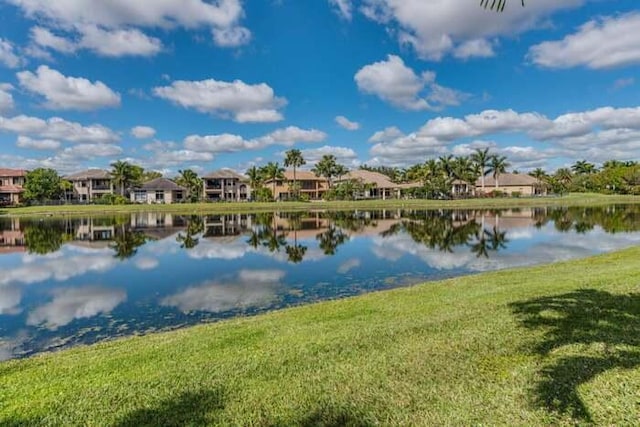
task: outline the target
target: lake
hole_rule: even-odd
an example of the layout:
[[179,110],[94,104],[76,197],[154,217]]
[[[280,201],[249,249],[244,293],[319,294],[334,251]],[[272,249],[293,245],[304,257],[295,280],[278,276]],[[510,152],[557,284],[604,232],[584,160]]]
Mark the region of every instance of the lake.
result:
[[322,300],[333,299],[477,272],[561,261],[624,248],[640,243],[640,205],[619,206],[490,210],[400,210],[251,214],[189,216],[164,213],[136,213],[117,216],[57,219],[0,217],[0,360],[24,357],[43,352],[125,336],[175,328],[237,316],[242,316]]

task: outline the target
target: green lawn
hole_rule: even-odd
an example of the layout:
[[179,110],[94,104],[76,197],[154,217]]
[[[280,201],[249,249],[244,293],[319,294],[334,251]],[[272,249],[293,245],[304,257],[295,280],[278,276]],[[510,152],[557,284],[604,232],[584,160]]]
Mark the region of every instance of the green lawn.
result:
[[538,267],[489,273],[279,311],[269,314],[115,341],[27,359],[0,364],[0,425],[200,425],[204,424],[273,426],[352,425],[638,425],[640,411],[640,246],[626,250],[589,259]]
[[599,194],[590,194],[578,193],[560,197],[509,198],[491,199],[475,199],[442,201],[438,200],[383,200],[314,202],[309,203],[299,202],[253,203],[206,203],[162,205],[78,205],[56,206],[38,206],[19,208],[8,208],[0,209],[0,215],[23,216],[46,215],[73,215],[132,212],[141,211],[160,211],[187,214],[224,213],[241,212],[245,213],[271,211],[289,211],[317,209],[328,209],[332,210],[347,209],[409,208],[417,209],[462,208],[502,208],[536,206],[565,205],[600,205],[616,203],[640,203],[640,196],[611,196]]

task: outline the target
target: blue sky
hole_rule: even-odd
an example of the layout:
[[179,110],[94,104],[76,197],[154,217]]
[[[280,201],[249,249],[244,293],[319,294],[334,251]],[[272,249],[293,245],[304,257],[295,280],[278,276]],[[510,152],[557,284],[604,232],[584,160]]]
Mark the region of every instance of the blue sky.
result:
[[514,168],[524,171],[540,166],[550,170],[584,159],[600,163],[608,159],[640,160],[640,17],[636,0],[529,0],[525,9],[512,0],[503,15],[481,9],[474,0],[220,0],[216,2],[199,0],[62,0],[0,0],[0,167],[53,167],[64,173],[91,167],[106,167],[115,160],[123,159],[172,175],[187,167],[202,172],[225,167],[243,171],[250,165],[282,160],[283,152],[292,147],[301,149],[310,165],[324,154],[335,154],[341,162],[354,168],[361,164],[406,166],[447,154],[464,155],[484,146],[508,157]]

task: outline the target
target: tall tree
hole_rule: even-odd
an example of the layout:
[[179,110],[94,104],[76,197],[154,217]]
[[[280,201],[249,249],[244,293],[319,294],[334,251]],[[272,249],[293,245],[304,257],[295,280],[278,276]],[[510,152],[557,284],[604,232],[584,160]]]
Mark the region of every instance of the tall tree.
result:
[[49,200],[58,200],[63,194],[62,180],[58,174],[54,169],[46,168],[39,168],[27,173],[24,188],[25,191],[24,196],[26,200],[32,201],[36,200],[40,201]]
[[476,164],[479,169],[480,174],[482,191],[485,192],[485,176],[489,173],[487,167],[490,161],[493,156],[489,154],[489,148],[481,149],[477,148],[475,153],[471,153],[471,160],[476,163]]
[[249,180],[249,184],[252,190],[258,189],[262,186],[263,182],[263,176],[260,169],[254,165],[247,169],[246,174]]
[[597,169],[593,163],[590,163],[585,160],[579,160],[574,163],[571,167],[572,171],[579,175],[588,175],[597,172]]
[[505,156],[500,156],[494,155],[491,159],[489,163],[489,170],[493,177],[495,182],[495,188],[499,187],[498,179],[501,174],[506,172],[506,169],[509,165]]
[[186,169],[184,170],[179,170],[179,175],[175,182],[187,189],[187,197],[192,203],[200,200],[203,190],[204,185],[202,181],[196,172],[190,169]]
[[289,149],[285,154],[284,167],[293,167],[293,175],[295,198],[298,199],[299,195],[299,190],[297,184],[297,179],[296,172],[297,168],[307,164],[300,150],[298,149]]
[[125,193],[125,190],[133,181],[135,177],[136,173],[134,170],[132,165],[125,161],[119,160],[111,164],[112,169],[111,173],[114,184],[119,188],[119,194],[123,197]]
[[320,161],[312,168],[312,172],[317,176],[321,176],[327,179],[330,189],[332,186],[332,178],[336,176],[339,173],[337,160],[334,155],[323,155]]
[[278,162],[270,162],[263,167],[262,167],[260,171],[265,180],[271,180],[273,184],[273,198],[276,199],[276,181],[284,179],[284,168],[281,167]]

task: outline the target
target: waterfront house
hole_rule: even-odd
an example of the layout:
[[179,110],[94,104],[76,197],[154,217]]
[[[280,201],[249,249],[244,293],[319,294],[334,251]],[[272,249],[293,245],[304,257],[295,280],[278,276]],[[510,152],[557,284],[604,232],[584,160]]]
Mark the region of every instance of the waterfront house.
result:
[[23,187],[25,183],[27,171],[20,169],[10,169],[0,168],[0,205],[13,205],[21,203],[24,191]]
[[[298,186],[300,195],[311,200],[320,200],[329,188],[329,184],[327,178],[316,176],[313,172],[301,170],[296,170],[295,178]],[[274,189],[274,180],[266,180],[264,185],[272,191],[276,200],[288,200],[294,197],[293,187],[294,183],[294,175],[293,170],[286,170],[284,173],[284,179],[279,179],[275,181],[275,192]]]
[[[543,182],[527,174],[523,174],[503,173],[498,176],[497,183],[493,176],[486,176],[484,192],[489,193],[495,191],[499,191],[507,195],[511,195],[518,194],[523,196],[546,195],[547,191],[546,187]],[[482,185],[480,177],[475,183],[476,193],[482,193]]]
[[365,188],[364,192],[358,198],[371,199],[381,199],[385,200],[389,198],[399,198],[402,187],[398,184],[391,181],[388,176],[377,172],[359,169],[351,171],[337,182],[349,180],[356,180],[363,184]]
[[166,178],[161,177],[147,182],[132,191],[130,195],[131,201],[135,203],[143,203],[152,204],[156,203],[165,204],[180,203],[185,201],[187,189]]
[[201,177],[203,181],[203,189],[204,199],[207,201],[244,201],[250,199],[251,190],[246,177],[231,170],[227,169],[220,170],[211,172]]
[[72,183],[73,187],[67,196],[67,199],[76,200],[82,202],[90,202],[100,198],[106,194],[114,194],[114,188],[113,181],[110,172],[100,169],[91,169],[66,176],[62,178]]

